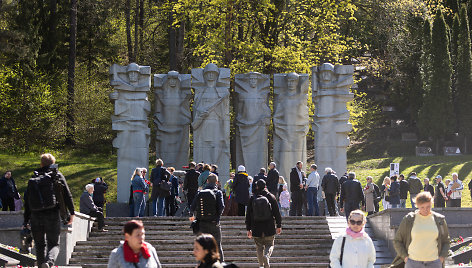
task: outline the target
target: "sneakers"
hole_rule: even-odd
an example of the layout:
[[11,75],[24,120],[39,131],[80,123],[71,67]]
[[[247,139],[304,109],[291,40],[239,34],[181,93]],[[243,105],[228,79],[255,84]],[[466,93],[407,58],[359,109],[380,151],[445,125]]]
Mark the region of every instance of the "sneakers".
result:
[[99,229],[98,228],[98,232],[108,232],[108,230],[103,228]]

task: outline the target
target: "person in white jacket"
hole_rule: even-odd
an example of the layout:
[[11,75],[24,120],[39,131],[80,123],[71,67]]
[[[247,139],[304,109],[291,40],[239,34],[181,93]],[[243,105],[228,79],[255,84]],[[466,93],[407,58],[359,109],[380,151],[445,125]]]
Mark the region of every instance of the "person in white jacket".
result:
[[376,252],[372,241],[368,234],[364,232],[364,228],[366,221],[366,215],[360,210],[355,210],[350,213],[348,220],[348,228],[346,228],[346,234],[337,238],[333,243],[330,254],[330,264],[332,268],[369,267],[373,267],[376,260]]

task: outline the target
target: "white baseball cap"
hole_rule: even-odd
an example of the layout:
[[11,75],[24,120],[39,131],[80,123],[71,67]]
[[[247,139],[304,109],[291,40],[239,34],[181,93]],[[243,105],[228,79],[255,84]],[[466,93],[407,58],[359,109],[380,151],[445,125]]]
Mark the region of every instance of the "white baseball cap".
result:
[[239,165],[238,168],[238,172],[242,172],[245,171],[245,167],[243,165]]

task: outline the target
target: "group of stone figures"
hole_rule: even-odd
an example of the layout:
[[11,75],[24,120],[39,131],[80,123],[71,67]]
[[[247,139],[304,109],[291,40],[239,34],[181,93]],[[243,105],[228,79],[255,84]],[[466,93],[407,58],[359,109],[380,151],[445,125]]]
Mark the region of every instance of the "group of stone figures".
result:
[[[219,68],[210,62],[204,69],[192,69],[191,74],[180,74],[175,71],[154,75],[155,114],[154,119],[156,126],[156,156],[165,160],[167,166],[182,167],[188,163],[190,148],[190,125],[193,130],[193,161],[217,164],[220,176],[223,181],[229,178],[230,164],[230,68]],[[132,63],[127,66],[114,65],[110,67],[111,83],[115,90],[109,95],[116,108],[112,120],[112,129],[117,131],[117,136],[112,145],[117,148],[118,202],[127,202],[131,173],[136,167],[147,166],[150,140],[150,129],[148,125],[148,116],[152,108],[147,95],[151,87],[151,70],[149,66],[142,66]],[[312,99],[316,108],[312,128],[315,132],[315,160],[319,168],[330,167],[340,172],[346,171],[346,147],[350,144],[347,134],[352,128],[348,122],[349,114],[345,104],[353,98],[349,90],[353,82],[353,66],[325,64],[312,68]],[[271,117],[269,102],[270,75],[253,72],[242,74],[236,74],[234,83],[236,95],[234,106],[236,114],[235,123],[236,158],[237,165],[244,165],[249,174],[255,174],[268,163],[268,133]],[[272,119],[274,128],[273,145],[273,161],[279,164],[278,169],[282,176],[288,175],[290,169],[298,161],[306,162],[306,136],[309,130],[308,96],[309,84],[309,75],[293,73],[274,74],[274,94]],[[189,107],[193,97],[193,118]]]

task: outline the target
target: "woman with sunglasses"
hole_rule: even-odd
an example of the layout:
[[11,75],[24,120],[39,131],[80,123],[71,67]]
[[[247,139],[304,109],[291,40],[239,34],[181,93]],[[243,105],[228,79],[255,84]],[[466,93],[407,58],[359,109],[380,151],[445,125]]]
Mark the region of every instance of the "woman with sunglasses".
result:
[[431,210],[432,204],[432,197],[430,193],[426,191],[418,194],[415,202],[418,209],[414,212],[408,213],[403,219],[397,231],[393,242],[397,255],[390,267],[404,266],[406,268],[421,268],[426,267],[439,268],[443,267],[444,260],[448,256],[449,246],[449,234],[447,224],[444,216]]
[[335,240],[331,249],[330,258],[330,266],[334,268],[359,267],[373,267],[376,260],[376,252],[372,241],[368,234],[364,230],[364,226],[366,222],[366,217],[363,211],[359,210],[355,210],[350,213],[348,220],[348,227],[344,235],[339,237]]

